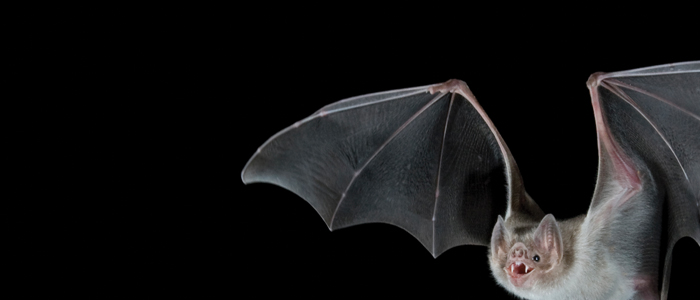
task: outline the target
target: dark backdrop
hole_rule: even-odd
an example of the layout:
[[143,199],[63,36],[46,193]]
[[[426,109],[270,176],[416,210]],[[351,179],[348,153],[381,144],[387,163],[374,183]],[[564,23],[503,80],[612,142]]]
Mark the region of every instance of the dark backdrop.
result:
[[[596,133],[586,80],[593,71],[614,71],[698,59],[697,52],[682,44],[647,43],[642,49],[589,30],[564,29],[565,35],[551,30],[557,26],[514,24],[506,31],[466,24],[435,33],[401,26],[356,26],[359,20],[309,21],[268,16],[251,23],[184,14],[165,20],[149,15],[137,21],[114,14],[115,22],[98,35],[90,35],[83,51],[69,51],[86,81],[58,90],[63,95],[76,95],[81,101],[67,103],[67,129],[48,128],[49,146],[68,154],[47,159],[57,165],[49,175],[67,181],[51,190],[52,198],[6,211],[9,245],[20,265],[15,277],[24,282],[41,282],[55,278],[69,279],[73,283],[57,285],[56,289],[105,298],[219,297],[232,298],[245,294],[326,298],[336,296],[398,296],[429,295],[434,299],[468,298],[511,299],[504,290],[496,286],[488,268],[485,247],[465,246],[454,248],[435,259],[412,236],[398,228],[383,224],[361,225],[331,233],[311,206],[294,194],[276,186],[263,184],[242,185],[239,173],[255,150],[276,132],[318,110],[321,106],[352,96],[393,89],[437,83],[454,77],[466,81],[504,138],[519,165],[528,192],[544,210],[562,219],[585,213],[594,189],[597,165]],[[677,275],[697,267],[697,246],[687,240],[682,244],[671,287],[690,290],[695,278]],[[661,41],[665,35],[647,36],[648,40]]]

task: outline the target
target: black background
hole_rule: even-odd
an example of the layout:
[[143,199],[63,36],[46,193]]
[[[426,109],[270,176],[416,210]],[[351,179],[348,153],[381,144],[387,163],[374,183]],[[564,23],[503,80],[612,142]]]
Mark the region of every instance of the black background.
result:
[[[27,200],[46,191],[51,196],[25,202],[4,212],[12,260],[18,264],[14,278],[33,287],[25,290],[31,297],[40,282],[66,278],[70,283],[53,285],[45,290],[106,298],[218,297],[232,298],[249,292],[259,296],[302,296],[316,298],[340,296],[415,296],[510,299],[508,294],[496,285],[487,266],[486,247],[462,246],[449,250],[435,260],[412,236],[398,228],[382,224],[361,225],[331,233],[311,206],[294,194],[279,187],[265,184],[242,185],[239,173],[257,148],[275,133],[329,103],[362,94],[441,82],[454,77],[466,81],[504,138],[519,165],[528,192],[544,210],[561,219],[585,213],[595,186],[597,163],[596,135],[586,80],[592,72],[621,70],[698,59],[697,51],[687,45],[660,43],[667,36],[649,34],[646,39],[656,41],[640,47],[589,29],[560,28],[554,24],[511,24],[505,29],[496,29],[500,22],[466,23],[435,31],[420,30],[420,22],[405,22],[416,26],[367,24],[357,19],[313,20],[262,14],[253,22],[185,13],[161,19],[158,13],[137,18],[111,15],[116,22],[94,32],[82,25],[47,33],[62,36],[55,41],[69,50],[44,60],[70,70],[69,74],[53,70],[61,82],[52,92],[77,99],[46,106],[41,112],[59,119],[54,126],[44,126],[38,138],[49,152],[38,151],[37,170],[23,174],[57,181],[38,191],[35,186],[26,189]],[[697,267],[697,246],[684,239],[674,271],[672,291],[679,298],[676,288],[690,290],[695,277],[677,275]]]

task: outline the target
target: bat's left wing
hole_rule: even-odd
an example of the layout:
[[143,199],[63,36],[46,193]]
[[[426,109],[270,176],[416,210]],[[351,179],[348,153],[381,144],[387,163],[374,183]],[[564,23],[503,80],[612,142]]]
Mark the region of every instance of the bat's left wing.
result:
[[[664,299],[668,293],[672,250],[677,241],[684,237],[691,237],[700,245],[700,61],[655,66],[621,72],[593,74],[588,83],[591,93],[598,131],[600,166],[598,182],[589,215],[593,219],[603,215],[610,215],[611,211],[624,212],[626,218],[634,218],[633,212],[621,206],[645,193],[645,197],[660,199],[655,202],[640,202],[633,205],[648,205],[637,211],[643,214],[652,211],[662,212],[661,251],[663,267],[661,276],[662,284],[661,295]],[[657,231],[661,224],[642,224],[632,219],[630,224],[624,225],[637,230]],[[653,190],[645,187],[646,183],[653,183]],[[650,226],[644,230],[639,226]],[[610,194],[615,194],[613,202]]]
[[404,229],[415,237],[435,256],[453,247],[465,244],[488,245],[498,214],[538,219],[543,216],[542,211],[526,193],[513,158],[499,134],[464,82],[451,80],[443,84],[383,92],[350,98],[328,105],[309,117],[278,133],[261,146],[245,167],[241,175],[244,183],[263,182],[277,184],[299,195],[312,205],[332,230],[365,223],[388,223]]

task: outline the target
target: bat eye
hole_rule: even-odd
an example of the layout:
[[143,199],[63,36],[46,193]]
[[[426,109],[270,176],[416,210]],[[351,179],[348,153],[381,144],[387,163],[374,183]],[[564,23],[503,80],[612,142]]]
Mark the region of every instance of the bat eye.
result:
[[539,262],[540,258],[538,255],[535,255],[533,258],[533,259],[535,262]]

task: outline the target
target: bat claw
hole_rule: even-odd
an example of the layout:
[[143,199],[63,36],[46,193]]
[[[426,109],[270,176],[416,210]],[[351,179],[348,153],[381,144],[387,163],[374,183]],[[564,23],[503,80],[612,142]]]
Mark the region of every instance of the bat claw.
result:
[[475,97],[471,91],[468,86],[464,81],[456,79],[451,79],[441,84],[432,85],[429,89],[429,93],[433,94],[437,92],[444,93],[456,93],[461,95],[465,98],[470,100],[473,103],[478,103]]
[[601,80],[605,78],[602,76],[606,74],[603,72],[597,72],[590,75],[586,83],[589,89],[597,87],[600,83]]
[[443,83],[435,85],[429,88],[430,93],[433,94],[437,92],[446,93],[464,92],[469,91],[469,87],[464,81],[456,79],[451,79]]

